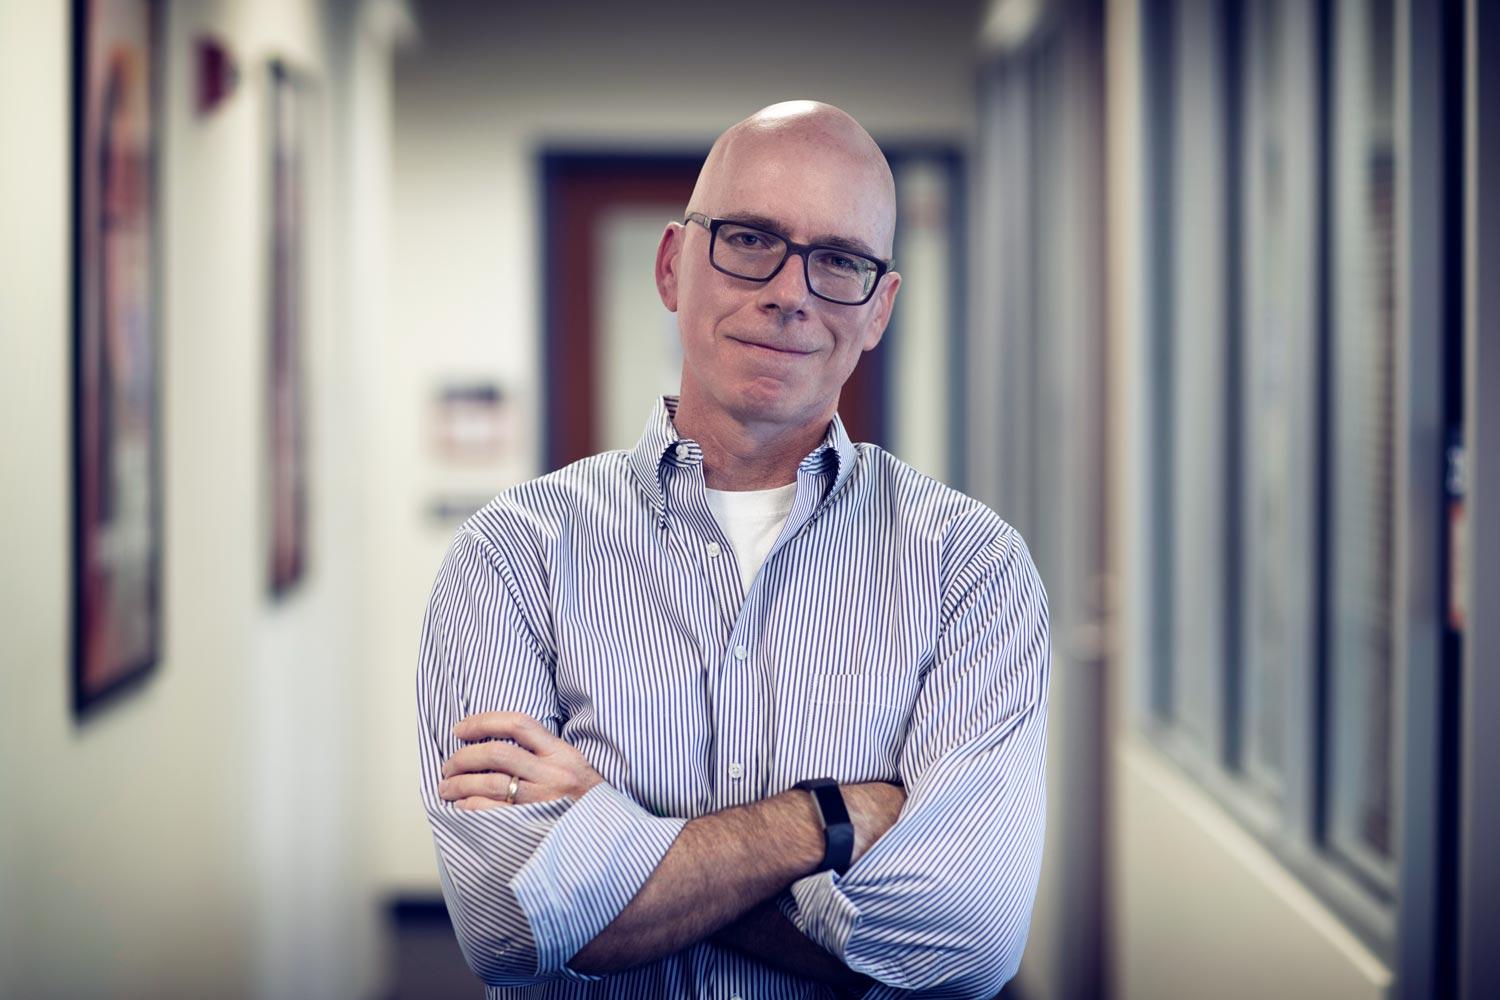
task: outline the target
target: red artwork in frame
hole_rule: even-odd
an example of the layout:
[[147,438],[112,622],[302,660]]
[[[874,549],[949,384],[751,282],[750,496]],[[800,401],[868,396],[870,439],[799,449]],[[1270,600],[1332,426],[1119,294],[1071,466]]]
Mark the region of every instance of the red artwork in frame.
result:
[[73,252],[74,499],[73,516],[74,711],[77,716],[151,672],[160,655],[161,615],[160,238],[156,176],[159,123],[158,113],[160,9],[148,0],[79,0],[74,5]]

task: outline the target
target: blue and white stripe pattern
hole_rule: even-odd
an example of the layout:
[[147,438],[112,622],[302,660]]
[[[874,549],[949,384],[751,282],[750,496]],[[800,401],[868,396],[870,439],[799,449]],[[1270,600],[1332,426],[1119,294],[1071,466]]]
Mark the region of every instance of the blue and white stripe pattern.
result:
[[[603,980],[574,973],[565,963],[633,899],[689,818],[771,796],[808,777],[901,782],[909,796],[900,819],[845,876],[823,873],[797,881],[779,902],[803,933],[879,983],[867,996],[928,989],[932,996],[991,997],[1015,972],[1024,946],[1041,858],[1049,636],[1045,593],[1021,536],[988,507],[919,474],[875,445],[853,445],[836,417],[822,444],[799,464],[794,509],[748,593],[706,500],[701,449],[674,431],[675,397],[662,397],[634,451],[606,452],[506,491],[460,527],[439,573],[425,619],[417,684],[423,800],[433,829],[446,901],[468,963],[496,997],[733,998],[825,997],[831,992],[707,943]],[[467,813],[438,798],[441,763],[461,745],[450,729],[463,716],[492,709],[530,713],[581,751],[607,781],[580,798]]]

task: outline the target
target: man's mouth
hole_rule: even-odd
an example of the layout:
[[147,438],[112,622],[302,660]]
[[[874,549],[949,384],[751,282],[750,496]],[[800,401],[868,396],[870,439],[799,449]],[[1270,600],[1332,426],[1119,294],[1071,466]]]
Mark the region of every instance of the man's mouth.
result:
[[799,350],[789,347],[772,345],[735,337],[728,338],[746,346],[778,354],[794,357],[807,355],[814,352],[807,350]]

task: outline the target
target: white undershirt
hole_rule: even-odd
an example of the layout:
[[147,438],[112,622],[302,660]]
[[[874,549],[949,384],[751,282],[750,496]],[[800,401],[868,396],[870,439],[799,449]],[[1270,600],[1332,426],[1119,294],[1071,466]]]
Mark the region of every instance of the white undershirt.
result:
[[793,482],[784,486],[766,490],[748,491],[726,491],[706,489],[708,505],[735,552],[744,587],[747,594],[759,569],[779,535],[793,505],[797,483]]

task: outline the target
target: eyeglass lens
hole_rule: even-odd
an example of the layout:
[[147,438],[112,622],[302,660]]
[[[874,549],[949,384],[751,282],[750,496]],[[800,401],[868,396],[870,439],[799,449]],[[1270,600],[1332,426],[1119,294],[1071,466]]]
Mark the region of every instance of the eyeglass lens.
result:
[[[775,272],[787,254],[787,243],[776,235],[741,225],[725,223],[717,231],[712,249],[714,262],[720,267],[737,276],[753,280],[765,280]],[[820,248],[812,250],[807,261],[806,271],[810,287],[818,295],[842,303],[859,303],[868,296],[876,271],[876,265],[866,258],[832,248]]]

